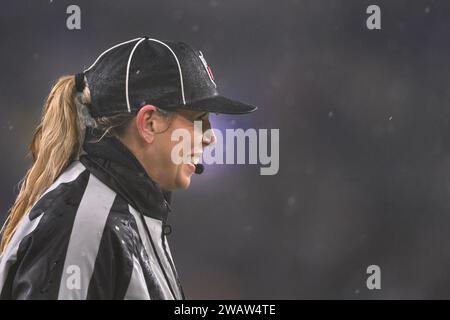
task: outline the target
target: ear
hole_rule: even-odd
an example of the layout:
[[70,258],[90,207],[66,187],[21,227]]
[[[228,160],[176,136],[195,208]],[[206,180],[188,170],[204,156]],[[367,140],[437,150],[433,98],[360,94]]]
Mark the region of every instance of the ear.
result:
[[136,125],[140,136],[148,143],[152,143],[154,139],[154,136],[156,132],[156,127],[157,127],[155,122],[156,118],[156,107],[153,105],[144,105],[138,112],[136,118]]

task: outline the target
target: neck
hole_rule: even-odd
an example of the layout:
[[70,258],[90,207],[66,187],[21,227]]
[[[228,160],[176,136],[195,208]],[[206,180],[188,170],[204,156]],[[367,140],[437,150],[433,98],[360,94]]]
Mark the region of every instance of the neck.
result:
[[119,139],[134,155],[139,162],[145,170],[149,177],[154,181],[159,184],[162,190],[166,192],[171,191],[164,188],[162,182],[164,177],[163,172],[160,168],[160,165],[155,161],[148,154],[152,150],[146,150],[144,144],[139,142],[139,138],[131,138],[129,134],[124,137]]

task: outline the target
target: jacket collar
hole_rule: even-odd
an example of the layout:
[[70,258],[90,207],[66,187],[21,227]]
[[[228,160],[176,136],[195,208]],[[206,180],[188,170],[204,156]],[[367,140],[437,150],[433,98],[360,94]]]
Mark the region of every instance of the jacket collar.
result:
[[134,155],[120,140],[115,137],[107,137],[106,135],[98,141],[102,135],[101,131],[91,127],[87,127],[83,147],[83,151],[80,157],[80,161],[100,180],[123,197],[127,202],[138,210],[144,215],[164,221],[166,220],[170,210],[171,192],[164,192],[157,183],[150,178],[143,167]]

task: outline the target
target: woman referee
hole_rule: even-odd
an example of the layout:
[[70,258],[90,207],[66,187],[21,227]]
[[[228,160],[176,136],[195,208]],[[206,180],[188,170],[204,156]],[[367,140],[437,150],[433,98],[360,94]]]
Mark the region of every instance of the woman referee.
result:
[[[228,99],[218,94],[213,75],[202,53],[182,42],[162,41],[145,37],[141,37],[112,46],[101,54],[89,68],[74,76],[62,76],[52,89],[45,103],[41,122],[35,131],[30,147],[33,163],[22,181],[19,193],[2,230],[0,265],[0,299],[185,299],[166,237],[170,230],[166,222],[170,209],[171,190],[188,188],[192,173],[201,173],[203,167],[197,163],[205,147],[214,142],[215,138],[210,128],[209,113],[243,114],[255,111],[256,107]],[[194,121],[202,121],[201,145],[192,144],[187,163],[176,164],[170,157],[175,143],[170,137],[174,130],[183,129],[194,135]]]

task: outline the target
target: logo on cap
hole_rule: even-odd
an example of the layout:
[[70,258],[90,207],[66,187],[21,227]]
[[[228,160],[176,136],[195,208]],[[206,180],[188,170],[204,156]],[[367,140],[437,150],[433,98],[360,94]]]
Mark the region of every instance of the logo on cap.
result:
[[209,77],[211,81],[214,85],[216,88],[217,86],[214,80],[214,76],[211,69],[207,63],[204,57],[202,52],[200,51],[198,52],[200,53],[199,58],[200,58],[205,69],[206,70]]

